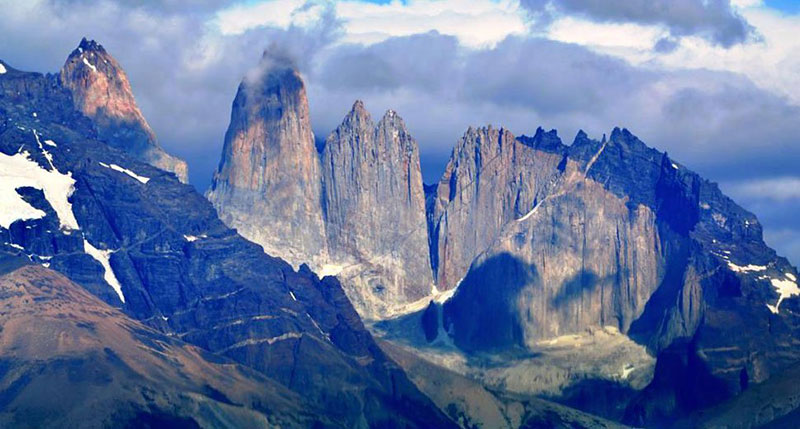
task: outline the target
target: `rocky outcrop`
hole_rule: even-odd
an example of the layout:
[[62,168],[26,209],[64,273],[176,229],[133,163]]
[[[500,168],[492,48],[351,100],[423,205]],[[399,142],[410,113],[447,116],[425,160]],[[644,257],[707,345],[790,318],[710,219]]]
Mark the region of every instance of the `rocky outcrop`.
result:
[[427,251],[427,228],[425,214],[425,202],[417,144],[408,132],[402,119],[393,111],[388,111],[376,126],[360,100],[356,102],[340,126],[327,137],[322,154],[323,203],[331,264],[344,268],[339,274],[351,300],[362,315],[369,318],[379,318],[391,313],[393,307],[416,301],[430,294],[434,286]]
[[158,143],[154,134],[138,107],[126,74],[117,61],[99,44],[94,41],[87,41],[84,37],[79,45],[69,56],[60,73],[60,83],[71,91],[74,105],[94,122],[101,140],[116,148],[126,151],[137,158],[154,166],[173,173],[184,183],[188,183],[188,167],[184,161],[165,152]]
[[[432,209],[431,232],[432,260],[439,290],[453,289],[465,275],[475,257],[491,246],[503,227],[510,222],[523,216],[549,192],[559,171],[558,166],[563,157],[560,153],[536,152],[518,142],[508,130],[490,127],[477,129],[470,127],[454,149],[451,158],[439,183]],[[554,134],[539,130],[536,139],[543,141],[553,138]]]
[[310,124],[308,101],[302,79],[289,60],[277,57],[266,52],[258,68],[250,72],[240,85],[232,107],[231,122],[226,134],[221,160],[207,196],[226,224],[236,229],[245,237],[261,245],[267,253],[278,255],[296,266],[306,261],[318,268],[328,258],[323,217],[319,161]]
[[278,255],[295,265],[306,263],[322,275],[336,274],[342,282],[348,296],[362,316],[370,319],[387,317],[402,306],[430,295],[434,287],[429,258],[425,199],[419,161],[419,149],[399,116],[390,110],[376,125],[360,101],[356,102],[342,123],[326,140],[319,155],[316,150],[308,112],[308,103],[302,79],[290,61],[265,53],[261,66],[241,83],[234,103],[221,161],[207,196],[217,209],[224,222],[263,247],[267,253]]

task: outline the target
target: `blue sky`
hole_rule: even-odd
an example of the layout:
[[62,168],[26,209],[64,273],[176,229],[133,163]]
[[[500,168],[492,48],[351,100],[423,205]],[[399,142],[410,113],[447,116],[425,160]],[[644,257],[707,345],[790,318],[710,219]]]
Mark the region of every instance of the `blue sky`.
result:
[[800,211],[800,141],[800,40],[800,2],[785,0],[501,0],[408,0],[404,2],[299,0],[246,1],[206,0],[189,4],[172,0],[24,1],[0,0],[0,58],[19,69],[55,72],[83,36],[97,39],[125,66],[139,104],[164,147],[189,161],[191,182],[203,192],[218,161],[236,86],[268,46],[281,48],[294,56],[307,84],[314,132],[322,139],[337,126],[356,98],[363,99],[374,117],[391,108],[399,112],[420,144],[425,181],[437,181],[453,146],[469,125],[505,126],[517,135],[534,133],[536,127],[555,128],[568,144],[579,128],[598,138],[616,126],[626,126],[643,140],[714,181],[742,205],[756,213],[765,226],[767,241],[797,264],[800,260],[800,222],[794,214]]

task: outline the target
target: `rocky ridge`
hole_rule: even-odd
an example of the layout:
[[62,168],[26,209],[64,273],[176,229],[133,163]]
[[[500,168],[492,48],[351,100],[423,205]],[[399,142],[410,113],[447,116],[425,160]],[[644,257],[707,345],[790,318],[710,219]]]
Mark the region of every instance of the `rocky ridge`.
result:
[[117,61],[100,44],[83,38],[76,49],[70,54],[60,72],[60,83],[71,91],[74,104],[80,112],[93,120],[98,132],[98,137],[114,147],[126,151],[137,158],[154,166],[173,173],[184,183],[188,183],[188,167],[185,161],[169,154],[160,146],[154,133],[142,114],[135,100],[127,75]]
[[369,319],[386,317],[405,304],[423,299],[433,291],[433,280],[427,252],[427,240],[424,193],[420,168],[418,147],[399,115],[390,110],[376,125],[361,102],[357,101],[340,126],[329,135],[319,155],[315,149],[308,111],[308,101],[302,79],[290,61],[266,52],[261,65],[246,76],[237,93],[219,167],[207,195],[225,223],[264,248],[267,253],[278,255],[296,266],[305,262],[322,275],[333,274],[338,276],[361,316]]
[[360,100],[356,102],[340,126],[328,136],[321,157],[322,161],[323,205],[330,258],[336,264],[345,268],[338,274],[349,296],[364,318],[378,318],[391,312],[391,305],[416,301],[430,295],[433,283],[427,252],[419,252],[427,246],[425,199],[420,168],[418,146],[408,132],[402,119],[393,111],[388,111],[376,126]]

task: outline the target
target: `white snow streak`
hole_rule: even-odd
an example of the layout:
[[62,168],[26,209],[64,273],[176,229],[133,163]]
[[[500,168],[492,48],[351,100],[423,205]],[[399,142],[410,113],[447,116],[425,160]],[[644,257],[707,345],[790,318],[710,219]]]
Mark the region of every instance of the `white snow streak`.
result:
[[114,252],[111,250],[100,250],[95,247],[84,238],[84,252],[91,256],[103,266],[104,270],[104,279],[112,288],[117,294],[122,302],[125,303],[125,298],[121,286],[110,265],[110,254]]
[[228,347],[221,350],[217,351],[217,353],[224,353],[231,350],[247,346],[260,344],[262,343],[266,343],[270,345],[274,344],[276,342],[286,340],[288,339],[301,338],[302,334],[298,333],[290,332],[273,337],[260,339],[248,339],[234,344]]
[[7,71],[3,64],[1,62],[0,64],[0,75],[5,74]]
[[150,178],[138,175],[132,171],[115,164],[108,164],[101,162],[99,162],[100,165],[107,168],[126,174],[144,184],[146,184],[150,179]]
[[735,272],[741,273],[754,272],[758,272],[766,270],[768,268],[765,266],[761,266],[757,265],[749,264],[745,266],[740,266],[728,261],[728,265],[731,270]]
[[93,65],[84,57],[82,59],[84,64],[90,68],[96,73],[97,72],[97,68]]

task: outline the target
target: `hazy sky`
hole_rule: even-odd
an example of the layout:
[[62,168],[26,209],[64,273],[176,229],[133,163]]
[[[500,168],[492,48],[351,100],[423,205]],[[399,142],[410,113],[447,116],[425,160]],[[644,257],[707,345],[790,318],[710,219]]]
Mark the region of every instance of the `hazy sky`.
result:
[[800,261],[800,3],[793,0],[549,0],[330,1],[314,0],[94,1],[0,0],[0,57],[16,69],[56,72],[83,36],[97,40],[126,68],[138,102],[165,149],[188,160],[192,183],[203,192],[218,161],[236,87],[248,69],[256,65],[265,47],[285,50],[295,57],[307,82],[314,132],[323,139],[341,120],[356,98],[362,99],[377,120],[389,107],[399,112],[420,144],[425,182],[437,181],[453,145],[470,124],[504,126],[517,135],[534,133],[536,127],[555,128],[568,144],[580,128],[597,138],[617,126],[627,127],[643,140],[714,181],[743,206],[756,213],[765,226],[767,242],[797,265]]

